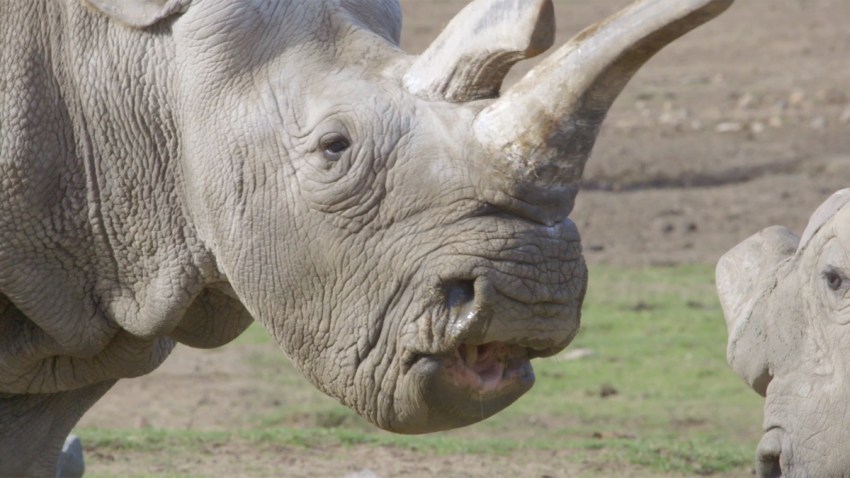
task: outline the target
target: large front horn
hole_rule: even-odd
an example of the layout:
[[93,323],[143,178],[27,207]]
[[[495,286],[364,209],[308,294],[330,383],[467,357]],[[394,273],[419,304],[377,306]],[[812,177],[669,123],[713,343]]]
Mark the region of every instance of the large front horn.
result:
[[634,73],[653,55],[670,42],[721,13],[732,4],[734,0],[639,0],[617,14],[583,31],[533,69],[499,99],[479,113],[475,121],[475,133],[482,144],[497,150],[496,156],[507,162],[497,166],[518,180],[524,179],[542,185],[565,185],[579,181],[587,159],[591,151],[600,126],[609,108]]

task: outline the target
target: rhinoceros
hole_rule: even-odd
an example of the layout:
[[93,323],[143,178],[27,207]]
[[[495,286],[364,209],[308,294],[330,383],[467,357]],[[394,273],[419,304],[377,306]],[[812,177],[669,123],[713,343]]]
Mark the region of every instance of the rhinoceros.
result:
[[530,388],[535,378],[529,360],[562,351],[576,334],[587,277],[576,226],[569,218],[584,166],[607,110],[634,72],[661,47],[725,10],[733,0],[643,0],[578,35],[504,92],[499,91],[506,73],[516,62],[543,52],[554,42],[553,4],[548,0],[477,0],[470,3],[420,56],[400,51],[401,10],[396,0],[6,0],[0,3],[2,51],[0,66],[0,475],[52,474],[64,439],[80,416],[119,379],[147,374],[163,362],[176,343],[202,348],[225,345],[256,319],[311,382],[379,427],[400,433],[423,433],[467,425],[500,411]]
[[783,227],[770,227],[750,237],[722,256],[717,266],[716,281],[729,332],[727,358],[734,371],[755,391],[765,397],[763,435],[756,452],[757,475],[761,477],[850,477],[850,386],[846,369],[850,355],[850,253],[850,188],[835,193],[816,210],[800,237]]

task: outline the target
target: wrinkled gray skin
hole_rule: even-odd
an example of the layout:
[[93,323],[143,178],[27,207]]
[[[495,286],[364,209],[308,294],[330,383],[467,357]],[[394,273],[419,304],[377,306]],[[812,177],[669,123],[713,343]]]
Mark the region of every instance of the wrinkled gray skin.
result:
[[581,172],[608,107],[637,68],[662,46],[724,10],[732,0],[643,0],[614,20],[578,36],[498,100],[501,79],[513,63],[549,48],[554,30],[549,0],[475,1],[420,58],[399,51],[400,9],[394,1],[196,0],[6,0],[0,3],[0,456],[0,475],[51,475],[64,439],[77,420],[117,379],[142,375],[158,367],[177,343],[214,348],[231,340],[257,319],[313,383],[378,426],[395,432],[420,433],[467,425],[499,411],[531,387],[534,377],[528,359],[557,353],[576,335],[587,276],[577,232],[569,218]]
[[717,285],[729,329],[728,360],[737,374],[757,392],[766,397],[764,412],[764,435],[758,446],[756,462],[759,477],[850,477],[850,375],[847,369],[850,348],[850,188],[836,193],[815,212],[801,238],[778,226],[768,228],[744,241],[722,257],[717,267]]

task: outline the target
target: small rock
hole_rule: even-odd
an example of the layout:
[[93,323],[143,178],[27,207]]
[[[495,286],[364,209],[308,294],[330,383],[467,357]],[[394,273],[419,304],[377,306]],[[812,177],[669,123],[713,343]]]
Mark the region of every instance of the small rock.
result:
[[831,177],[850,177],[850,156],[838,156],[824,161],[822,173]]
[[850,106],[849,106],[840,114],[839,119],[839,121],[843,124],[850,124]]
[[764,132],[766,128],[765,124],[760,121],[755,121],[749,125],[749,130],[752,134],[756,135],[760,134]]
[[726,83],[726,81],[725,77],[722,73],[718,73],[712,77],[711,80],[711,84],[716,85],[722,85]]
[[827,126],[827,122],[825,117],[821,116],[816,116],[818,117],[813,118],[811,122],[810,121],[810,126],[812,129],[819,130],[823,130]]
[[378,474],[373,471],[368,469],[358,471],[347,474],[344,478],[380,478]]
[[842,91],[838,89],[834,88],[827,88],[818,91],[816,95],[816,99],[820,102],[826,104],[830,104],[834,105],[847,103],[848,98],[846,94]]
[[706,310],[710,309],[710,307],[703,303],[699,301],[695,301],[691,300],[686,302],[686,306],[691,309],[700,310]]
[[592,357],[596,355],[595,351],[587,348],[573,348],[575,349],[570,349],[558,355],[556,359],[560,361],[571,361],[580,360],[586,358]]
[[652,113],[646,101],[641,100],[635,101],[635,107],[641,116],[645,118],[651,117]]
[[725,133],[734,133],[743,131],[744,128],[742,124],[738,122],[733,122],[723,122],[718,124],[715,128],[716,132],[724,134]]
[[681,84],[686,85],[698,85],[707,84],[711,82],[711,78],[707,76],[703,75],[684,75],[681,80]]
[[749,110],[757,106],[758,100],[754,94],[748,92],[742,95],[738,100],[737,104],[737,108],[741,110]]
[[151,423],[147,417],[141,416],[143,417],[139,417],[136,421],[136,428],[143,429],[148,429],[152,428],[152,424]]
[[615,387],[610,384],[602,384],[599,390],[599,397],[606,398],[610,396],[617,395],[619,391]]
[[679,123],[678,119],[673,113],[669,112],[665,112],[660,115],[658,119],[658,123],[662,125],[675,125]]
[[654,310],[656,307],[650,304],[641,301],[628,308],[630,309],[629,310],[637,312],[648,311]]
[[636,130],[640,127],[640,123],[638,120],[630,118],[626,118],[624,119],[619,119],[613,122],[613,126],[618,129],[630,131]]
[[782,127],[784,123],[782,119],[779,115],[772,115],[768,120],[768,125],[773,128],[780,128]]
[[786,100],[781,100],[774,103],[771,108],[771,113],[774,115],[780,115],[785,112],[788,108],[788,104]]
[[805,93],[799,89],[795,89],[789,94],[788,99],[788,104],[795,107],[800,105],[804,102],[805,98]]
[[690,114],[687,109],[681,108],[676,110],[663,112],[658,119],[658,124],[672,126],[676,128],[680,128],[687,124],[690,117]]

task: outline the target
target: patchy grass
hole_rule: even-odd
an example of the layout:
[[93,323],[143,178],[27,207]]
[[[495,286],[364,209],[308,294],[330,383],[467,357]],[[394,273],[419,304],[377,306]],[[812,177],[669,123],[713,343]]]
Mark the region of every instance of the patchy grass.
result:
[[568,361],[565,355],[536,362],[537,384],[528,394],[506,410],[481,424],[454,431],[424,436],[402,436],[379,431],[348,410],[316,391],[305,391],[306,383],[281,355],[259,327],[251,327],[236,343],[252,350],[246,356],[258,378],[279,387],[280,393],[298,386],[299,401],[248,414],[248,427],[239,430],[211,431],[155,429],[79,429],[88,450],[94,450],[94,459],[131,450],[134,455],[156,455],[160,463],[178,463],[183,457],[227,447],[264,450],[295,449],[395,448],[435,457],[457,455],[509,456],[513,461],[551,451],[583,465],[607,464],[589,475],[617,475],[618,465],[644,471],[647,476],[740,475],[751,474],[753,451],[759,437],[761,399],[737,380],[725,364],[725,326],[714,291],[711,267],[704,266],[637,269],[593,268],[579,336],[565,353],[582,348],[590,353],[586,357]]

